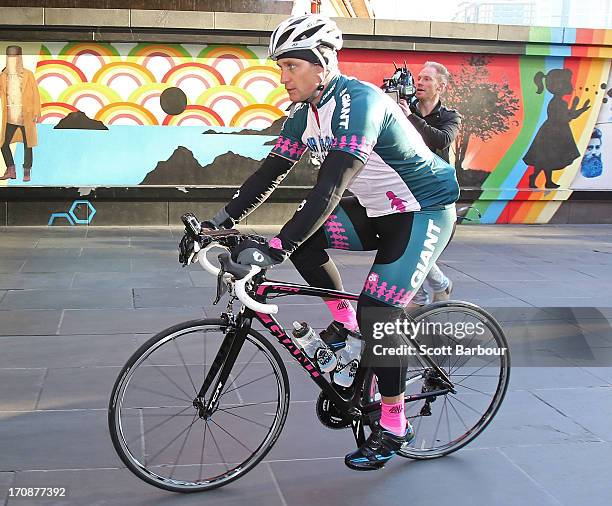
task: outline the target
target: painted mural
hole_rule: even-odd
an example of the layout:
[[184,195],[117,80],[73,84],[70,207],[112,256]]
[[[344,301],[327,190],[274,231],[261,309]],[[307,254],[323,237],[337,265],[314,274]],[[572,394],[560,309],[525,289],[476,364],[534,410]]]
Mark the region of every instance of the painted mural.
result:
[[[69,186],[74,187],[159,185],[164,186],[239,185],[265,158],[278,136],[289,101],[274,63],[266,58],[266,47],[218,45],[67,43],[0,43],[0,68],[8,64],[6,50],[9,45],[21,48],[23,69],[34,74],[41,108],[29,119],[38,136],[37,144],[4,141],[0,174],[6,174],[0,185]],[[578,51],[546,55],[489,55],[344,49],[340,54],[341,71],[378,85],[393,72],[393,62],[405,62],[415,75],[426,61],[437,61],[447,66],[453,77],[443,102],[463,114],[462,128],[453,146],[453,161],[462,187],[477,190],[480,195],[475,204],[485,223],[518,223],[547,222],[573,189],[612,189],[612,140],[612,115],[610,91],[610,59]],[[306,156],[282,184],[307,187],[316,181],[316,169]],[[8,125],[7,112],[3,112],[2,125]],[[15,167],[15,174],[7,172],[10,164]],[[10,101],[0,95],[3,104]]]
[[611,60],[604,58],[588,58],[580,56],[468,55],[457,53],[409,53],[363,50],[354,50],[342,59],[344,72],[377,83],[391,74],[389,61],[406,62],[414,74],[427,61],[437,61],[447,67],[453,78],[446,96],[441,100],[463,114],[463,123],[454,145],[454,161],[461,187],[482,190],[469,216],[470,220],[483,223],[547,223],[571,193],[571,184],[578,173],[598,115],[609,91],[607,85]]
[[[31,182],[24,181],[18,169],[16,178],[7,180],[8,185],[75,186],[131,186],[145,184],[181,186],[196,185],[239,185],[269,152],[278,134],[289,100],[279,81],[278,72],[262,47],[165,45],[149,44],[49,43],[39,45],[35,55],[30,55],[26,65],[34,72],[41,100],[37,129],[40,141],[36,148]],[[309,184],[315,179],[307,170],[298,170],[285,184]],[[23,159],[23,145],[13,142],[10,153],[17,160]]]

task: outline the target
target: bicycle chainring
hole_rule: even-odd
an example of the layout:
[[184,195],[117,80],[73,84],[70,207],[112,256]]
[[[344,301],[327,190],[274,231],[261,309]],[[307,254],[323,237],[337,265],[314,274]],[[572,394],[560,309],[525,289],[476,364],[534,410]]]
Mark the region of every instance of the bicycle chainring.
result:
[[341,429],[351,427],[351,420],[350,416],[342,414],[324,392],[321,392],[316,403],[316,413],[318,418],[324,426],[333,429]]

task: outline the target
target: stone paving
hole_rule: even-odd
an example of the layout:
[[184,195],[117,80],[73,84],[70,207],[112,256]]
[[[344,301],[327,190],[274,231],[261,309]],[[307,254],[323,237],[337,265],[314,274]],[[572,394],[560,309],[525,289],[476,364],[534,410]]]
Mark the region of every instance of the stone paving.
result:
[[[145,338],[174,323],[219,313],[211,304],[214,280],[197,266],[181,269],[176,260],[176,245],[183,232],[177,228],[0,228],[0,504],[150,505],[182,504],[249,505],[361,504],[608,505],[612,502],[612,330],[612,226],[461,226],[440,264],[455,282],[453,298],[474,301],[496,313],[510,339],[514,363],[509,391],[497,417],[480,437],[453,455],[433,461],[411,461],[395,458],[383,472],[358,474],[345,468],[342,456],[354,446],[350,431],[332,431],[317,423],[313,407],[318,392],[289,356],[284,356],[291,381],[292,402],[286,426],[275,447],[258,467],[236,482],[215,491],[192,495],[172,494],[146,484],[127,471],[114,452],[107,429],[106,409],[112,384],[124,362]],[[334,252],[348,291],[359,291],[372,258],[370,253]],[[327,325],[329,318],[322,305],[287,302],[283,313],[288,319],[307,319],[317,329]],[[67,487],[69,496],[62,500],[10,498],[10,487]],[[274,278],[299,282],[299,276],[288,263],[275,269]]]

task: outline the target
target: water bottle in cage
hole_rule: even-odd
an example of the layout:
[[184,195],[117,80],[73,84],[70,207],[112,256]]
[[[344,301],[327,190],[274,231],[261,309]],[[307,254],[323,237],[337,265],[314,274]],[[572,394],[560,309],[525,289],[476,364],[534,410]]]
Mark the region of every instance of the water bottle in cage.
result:
[[359,364],[362,348],[362,340],[355,336],[356,335],[349,334],[346,342],[346,346],[337,352],[337,365],[333,377],[333,382],[338,385],[347,388],[351,386],[355,378]]
[[337,365],[337,357],[329,347],[313,329],[305,322],[300,323],[294,320],[293,325],[294,328],[293,333],[294,341],[304,352],[318,367],[320,371],[325,373],[333,371]]

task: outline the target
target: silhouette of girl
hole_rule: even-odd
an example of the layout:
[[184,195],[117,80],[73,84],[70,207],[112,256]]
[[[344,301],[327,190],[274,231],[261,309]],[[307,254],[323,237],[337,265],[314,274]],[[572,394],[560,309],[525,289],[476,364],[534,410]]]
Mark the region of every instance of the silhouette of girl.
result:
[[534,77],[538,95],[543,92],[543,81],[545,80],[546,88],[553,96],[547,107],[547,119],[541,126],[523,159],[526,164],[535,167],[529,179],[530,187],[536,187],[536,179],[540,172],[544,172],[546,177],[545,188],[554,189],[560,187],[552,181],[552,171],[564,169],[580,156],[569,125],[570,121],[576,119],[589,108],[590,100],[586,100],[582,108],[578,109],[579,97],[574,97],[570,109],[562,96],[573,93],[572,78],[572,72],[568,69],[553,69],[546,75],[540,70]]

